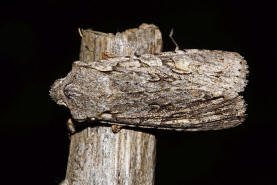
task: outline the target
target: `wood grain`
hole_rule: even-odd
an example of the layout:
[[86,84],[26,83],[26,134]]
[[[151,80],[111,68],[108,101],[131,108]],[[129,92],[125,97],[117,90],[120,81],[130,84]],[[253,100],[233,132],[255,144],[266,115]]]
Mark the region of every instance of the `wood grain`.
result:
[[[117,185],[121,184],[130,185],[134,185],[141,184],[150,185],[154,184],[155,154],[156,142],[155,135],[133,130],[123,129],[116,134],[112,132],[111,127],[99,126],[89,127],[71,136],[70,152],[66,174],[66,178],[63,183],[73,185]],[[159,29],[153,25],[142,24],[138,29],[130,29],[116,35],[97,32],[90,30],[82,30],[82,38],[80,56],[80,60],[87,62],[118,56],[122,56],[138,54],[153,53],[157,53],[161,52],[162,46],[162,38]]]

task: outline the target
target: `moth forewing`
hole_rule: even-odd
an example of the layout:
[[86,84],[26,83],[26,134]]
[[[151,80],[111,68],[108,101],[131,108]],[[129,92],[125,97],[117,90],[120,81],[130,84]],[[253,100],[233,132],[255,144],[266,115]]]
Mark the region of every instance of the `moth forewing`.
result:
[[197,49],[172,52],[166,52],[156,55],[147,54],[139,57],[133,56],[120,57],[104,60],[85,63],[79,61],[74,63],[72,70],[65,79],[62,85],[53,85],[53,88],[57,87],[59,90],[55,89],[50,91],[59,93],[52,93],[53,99],[57,101],[62,98],[64,103],[70,110],[73,118],[80,121],[91,119],[96,119],[103,123],[116,124],[126,126],[145,127],[149,128],[153,127],[161,129],[186,130],[192,131],[199,130],[213,130],[231,127],[238,125],[243,121],[245,109],[245,105],[242,97],[238,94],[243,91],[246,84],[247,65],[245,60],[238,53],[220,51],[198,50]]

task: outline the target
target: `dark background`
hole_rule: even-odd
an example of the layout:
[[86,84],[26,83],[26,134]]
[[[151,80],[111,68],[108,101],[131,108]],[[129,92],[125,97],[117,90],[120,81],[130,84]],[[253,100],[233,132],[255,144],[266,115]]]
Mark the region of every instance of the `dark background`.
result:
[[174,46],[167,36],[171,28],[175,29],[174,37],[181,48],[199,48],[227,50],[239,52],[248,62],[250,71],[249,84],[246,89],[245,95],[248,106],[248,119],[240,126],[229,130],[189,133],[167,131],[157,132],[157,155],[156,184],[215,185],[244,185],[251,184],[270,185],[277,184],[276,176],[277,168],[277,147],[276,138],[277,120],[275,115],[276,57],[276,7],[273,3],[266,1],[208,1],[204,3],[197,1],[111,1],[85,1],[65,2],[52,0],[46,1],[19,1],[11,0],[5,2],[1,1],[0,12],[0,42],[1,82],[0,151],[0,184],[35,184],[48,185],[57,184],[64,178],[70,141],[65,123],[70,114],[67,109],[57,105],[51,100],[48,94],[49,88],[55,79],[63,77],[70,71],[72,62],[78,59],[80,44],[80,37],[77,31],[77,27],[88,28],[105,32],[115,32],[138,26],[142,23],[152,23],[159,26],[163,34],[164,42],[164,50],[174,50]]

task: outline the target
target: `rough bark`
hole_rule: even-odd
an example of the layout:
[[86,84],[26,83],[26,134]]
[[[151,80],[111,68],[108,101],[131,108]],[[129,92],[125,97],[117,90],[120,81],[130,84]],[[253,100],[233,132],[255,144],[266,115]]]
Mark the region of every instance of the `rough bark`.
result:
[[[156,146],[155,136],[149,133],[134,130],[122,129],[117,133],[113,133],[111,127],[99,126],[88,127],[77,133],[71,136],[70,152],[68,162],[66,177],[63,183],[73,185],[116,185],[123,184],[128,185],[135,184],[154,184],[155,155],[155,144]],[[160,53],[162,46],[162,40],[160,31],[156,26],[152,25],[143,24],[137,29],[129,29],[122,33],[117,33],[116,35],[97,32],[90,30],[81,30],[82,38],[80,56],[80,60],[89,63],[93,61],[110,57],[149,53]]]

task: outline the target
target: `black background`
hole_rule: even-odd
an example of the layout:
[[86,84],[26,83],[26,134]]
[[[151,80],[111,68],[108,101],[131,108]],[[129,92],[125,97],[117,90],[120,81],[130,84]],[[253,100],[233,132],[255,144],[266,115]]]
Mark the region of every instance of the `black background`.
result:
[[163,34],[164,42],[164,51],[176,48],[168,37],[171,27],[175,29],[174,37],[181,48],[218,49],[239,52],[248,61],[250,73],[249,78],[249,83],[244,94],[248,105],[248,118],[241,126],[228,130],[190,133],[167,131],[157,132],[157,151],[156,184],[239,185],[253,184],[268,185],[277,184],[276,175],[277,170],[276,115],[275,105],[276,67],[276,17],[276,7],[273,3],[266,1],[206,1],[205,3],[197,1],[100,1],[85,1],[65,2],[52,0],[46,1],[18,1],[13,0],[5,2],[1,1],[0,16],[1,20],[0,29],[1,94],[0,141],[0,184],[57,184],[64,178],[68,154],[69,140],[65,122],[70,115],[67,109],[56,105],[50,98],[48,94],[49,88],[55,79],[63,77],[70,71],[72,62],[78,59],[80,44],[80,37],[77,31],[78,27],[113,33],[138,26],[142,23],[152,23],[159,26]]

